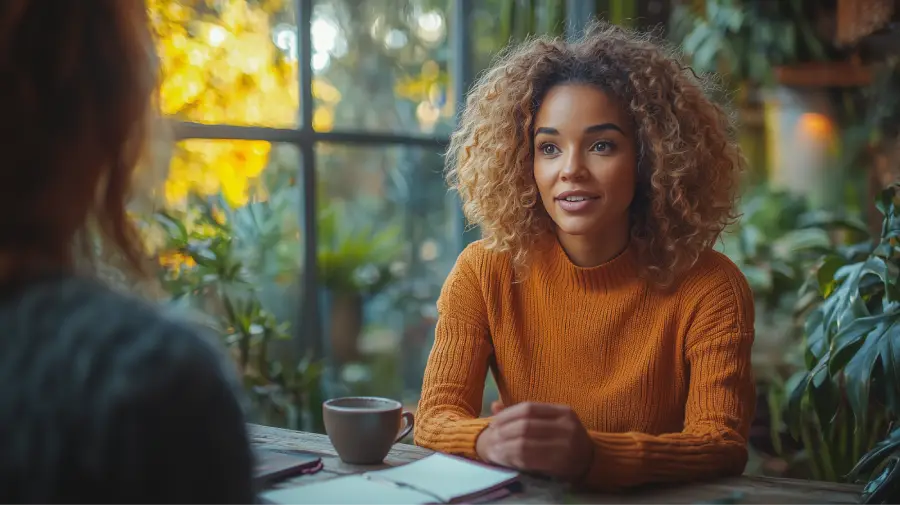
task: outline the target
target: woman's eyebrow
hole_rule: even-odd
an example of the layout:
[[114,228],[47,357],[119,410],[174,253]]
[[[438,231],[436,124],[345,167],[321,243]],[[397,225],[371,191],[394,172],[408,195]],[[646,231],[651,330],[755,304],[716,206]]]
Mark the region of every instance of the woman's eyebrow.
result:
[[[614,130],[624,135],[624,131],[617,125],[613,123],[603,123],[589,126],[584,129],[584,133],[595,133],[610,130]],[[541,134],[552,135],[559,135],[559,131],[555,128],[549,127],[539,127],[535,129],[535,135]]]

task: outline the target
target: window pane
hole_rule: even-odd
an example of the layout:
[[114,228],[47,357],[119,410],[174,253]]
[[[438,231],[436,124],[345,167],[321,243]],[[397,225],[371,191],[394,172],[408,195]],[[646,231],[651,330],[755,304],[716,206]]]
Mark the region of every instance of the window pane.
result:
[[452,125],[454,109],[449,88],[450,78],[448,74],[450,0],[332,0],[316,2],[312,22],[315,109],[313,127],[319,131],[346,129],[404,133],[448,133]]
[[317,169],[320,184],[319,219],[319,257],[323,294],[323,323],[332,365],[329,394],[377,394],[402,399],[411,407],[417,401],[426,359],[431,347],[436,314],[435,303],[443,282],[459,253],[457,210],[458,206],[442,180],[442,158],[436,150],[402,147],[364,148],[325,144],[318,148]]
[[163,113],[180,119],[204,123],[288,127],[296,126],[298,114],[297,42],[293,0],[148,0],[162,66],[161,103]]
[[302,304],[299,288],[303,257],[300,222],[300,193],[295,185],[300,156],[295,146],[252,141],[190,140],[175,144],[172,150],[164,210],[158,214],[142,216],[148,246],[159,262],[162,287],[171,297],[171,302],[213,329],[230,349],[256,408],[254,419],[259,422],[301,429],[306,426],[296,414],[310,410],[299,403],[306,400],[302,395],[294,402],[284,400],[286,390],[295,388],[298,377],[290,374],[302,361],[296,358],[290,338],[298,327]]

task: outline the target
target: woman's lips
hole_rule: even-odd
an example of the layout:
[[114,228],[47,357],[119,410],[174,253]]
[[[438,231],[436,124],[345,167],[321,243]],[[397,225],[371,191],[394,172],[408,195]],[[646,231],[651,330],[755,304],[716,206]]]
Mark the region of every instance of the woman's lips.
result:
[[556,200],[559,206],[566,212],[573,213],[583,212],[588,210],[598,202],[599,198],[597,197],[580,197],[574,200],[570,199],[558,199]]

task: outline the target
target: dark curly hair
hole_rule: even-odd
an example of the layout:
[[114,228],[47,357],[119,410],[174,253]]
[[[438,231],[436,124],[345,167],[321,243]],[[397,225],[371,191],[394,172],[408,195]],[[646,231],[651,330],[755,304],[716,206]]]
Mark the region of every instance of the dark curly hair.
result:
[[460,194],[467,220],[481,228],[486,248],[510,254],[517,269],[524,270],[539,239],[554,227],[541,203],[533,174],[533,121],[546,93],[555,85],[566,83],[593,84],[614,97],[624,106],[634,123],[638,145],[637,184],[632,210],[631,240],[642,266],[642,275],[661,286],[671,285],[678,275],[691,267],[702,252],[712,246],[724,228],[736,219],[735,205],[738,177],[746,164],[735,139],[732,118],[707,93],[716,83],[698,77],[682,63],[675,52],[649,35],[597,21],[590,24],[581,39],[573,42],[547,37],[535,38],[500,54],[492,67],[477,80],[469,94],[458,129],[452,136],[447,158],[447,180]]

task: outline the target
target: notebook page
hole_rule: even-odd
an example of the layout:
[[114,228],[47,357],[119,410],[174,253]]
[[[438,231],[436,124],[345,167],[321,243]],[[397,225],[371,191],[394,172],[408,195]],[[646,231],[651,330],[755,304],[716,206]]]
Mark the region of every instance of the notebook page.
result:
[[485,491],[514,481],[518,474],[513,471],[494,468],[475,463],[459,458],[436,453],[415,462],[389,469],[369,472],[374,476],[408,485],[431,493],[442,498],[446,502]]
[[373,481],[359,475],[352,475],[289,488],[273,490],[259,494],[265,503],[286,504],[330,504],[413,505],[427,504],[435,501],[432,497],[407,488],[399,487],[389,483]]

